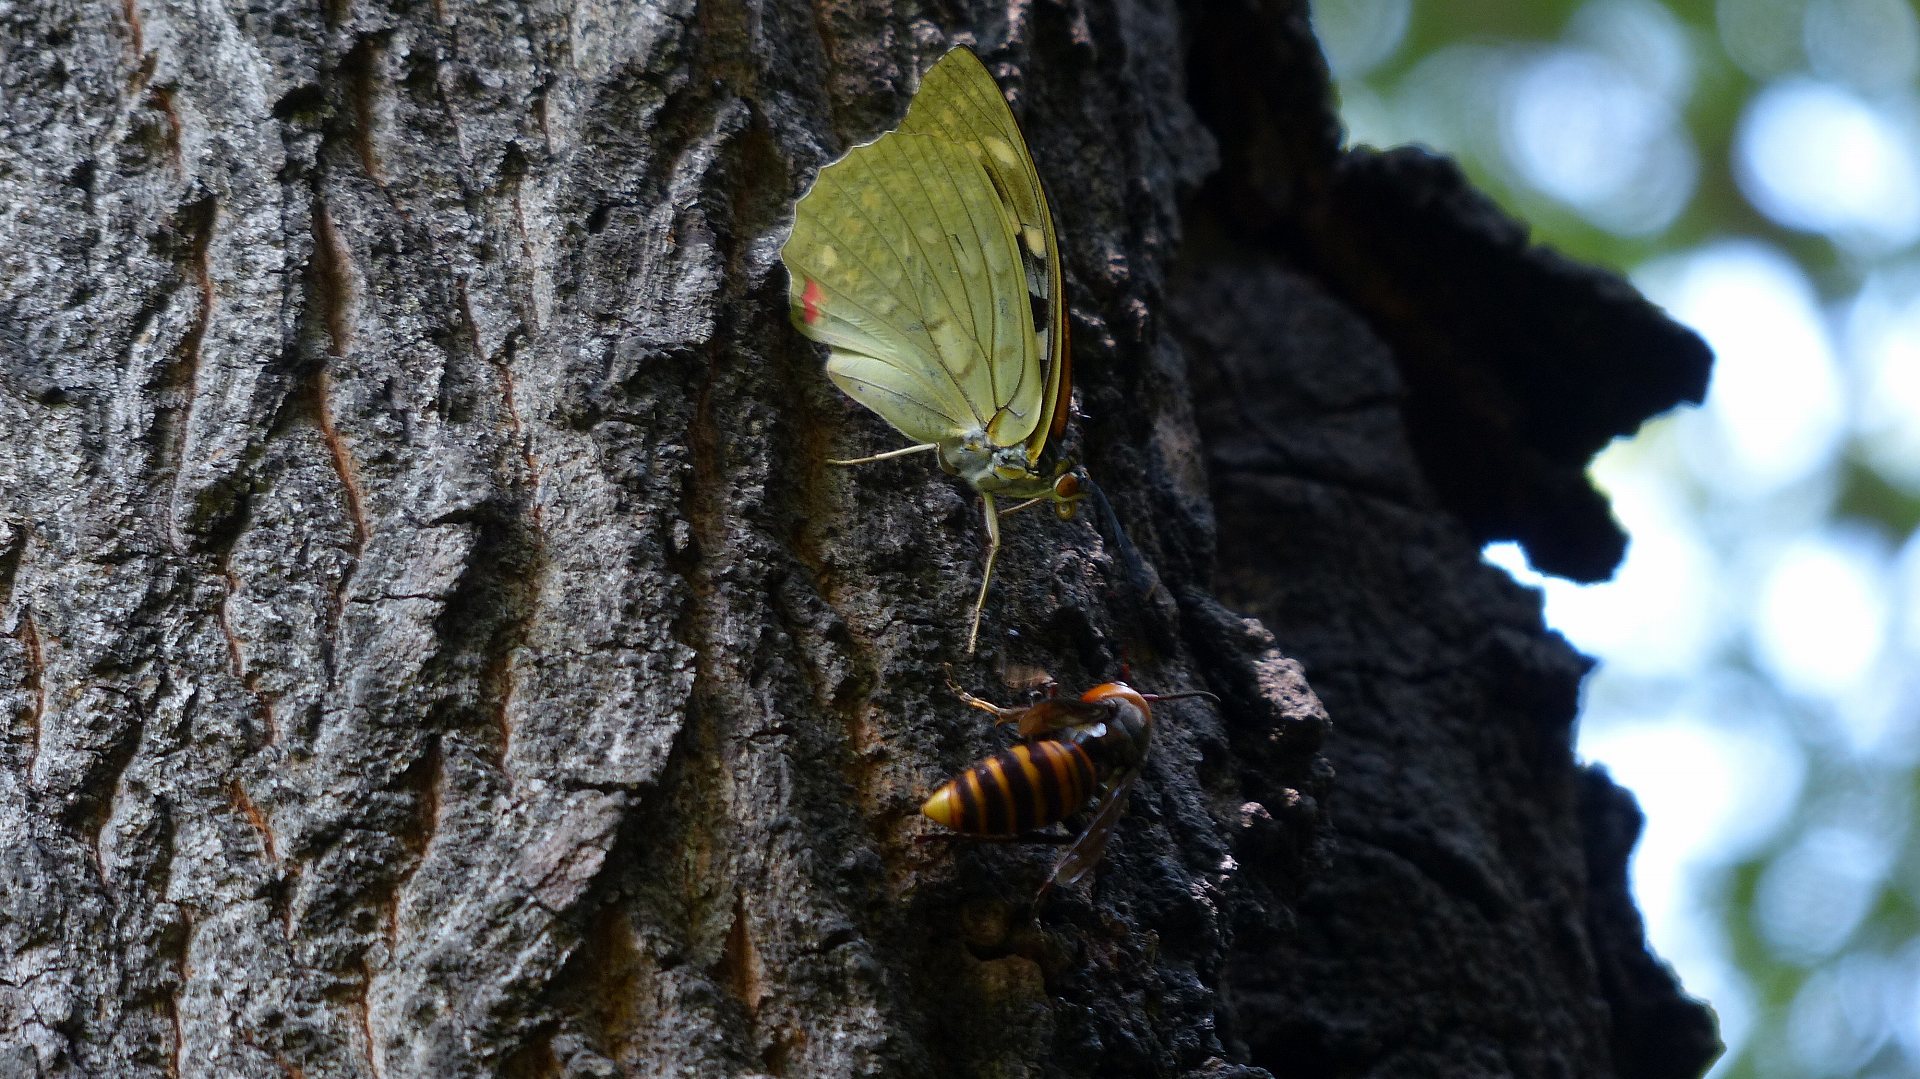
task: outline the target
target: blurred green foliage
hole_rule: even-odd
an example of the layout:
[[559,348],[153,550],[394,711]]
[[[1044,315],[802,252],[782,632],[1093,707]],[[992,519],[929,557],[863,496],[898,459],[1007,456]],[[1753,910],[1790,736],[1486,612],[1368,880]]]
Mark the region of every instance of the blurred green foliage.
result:
[[[1540,239],[1578,258],[1625,270],[1654,257],[1725,235],[1753,236],[1780,247],[1813,274],[1828,295],[1847,295],[1860,286],[1859,270],[1822,237],[1783,227],[1749,204],[1734,176],[1732,153],[1737,125],[1750,100],[1767,83],[1735,63],[1720,43],[1715,8],[1735,5],[1693,0],[1682,3],[1632,5],[1669,12],[1687,41],[1690,89],[1681,114],[1701,157],[1697,191],[1677,220],[1658,232],[1631,237],[1611,232],[1526,183],[1508,163],[1467,146],[1440,144],[1414,131],[1405,140],[1425,143],[1459,158],[1481,187],[1532,225]],[[1407,28],[1395,52],[1365,72],[1357,84],[1386,95],[1403,86],[1421,65],[1447,50],[1476,46],[1495,51],[1521,52],[1562,43],[1576,14],[1601,5],[1565,0],[1451,0],[1408,4]],[[1315,11],[1352,12],[1355,18],[1375,18],[1377,9],[1394,7],[1364,0],[1322,0]],[[1774,8],[1776,17],[1792,23],[1804,4],[1789,2],[1744,4],[1752,9]]]
[[[1354,143],[1421,143],[1457,157],[1480,187],[1532,227],[1539,242],[1631,275],[1735,239],[1787,258],[1812,287],[1846,397],[1844,439],[1829,465],[1776,491],[1724,487],[1667,419],[1650,426],[1618,469],[1659,471],[1736,590],[1758,588],[1727,569],[1800,538],[1884,550],[1873,585],[1892,605],[1872,683],[1826,697],[1794,684],[1762,647],[1756,603],[1728,602],[1718,645],[1701,669],[1676,676],[1610,673],[1606,653],[1583,723],[1605,725],[1615,713],[1651,714],[1659,700],[1706,699],[1713,723],[1739,728],[1743,700],[1757,700],[1803,763],[1802,780],[1780,784],[1794,811],[1748,851],[1695,853],[1673,905],[1707,915],[1675,920],[1676,931],[1704,938],[1655,941],[1664,951],[1701,965],[1679,969],[1688,986],[1715,985],[1729,1050],[1711,1074],[1727,1077],[1920,1075],[1920,832],[1909,824],[1920,798],[1920,675],[1920,487],[1920,468],[1890,469],[1860,417],[1885,404],[1850,316],[1866,294],[1886,297],[1909,317],[1889,340],[1920,366],[1920,227],[1900,216],[1900,190],[1889,194],[1886,230],[1809,227],[1768,197],[1767,157],[1753,150],[1759,106],[1779,89],[1826,92],[1883,121],[1893,163],[1920,161],[1920,22],[1908,0],[1445,0],[1318,0],[1314,16],[1342,90],[1344,112]],[[1888,737],[1860,736],[1862,700],[1894,717]],[[1822,160],[1809,148],[1805,170],[1861,168],[1857,160]],[[1606,107],[1556,109],[1553,94],[1585,94],[1565,101]],[[1724,690],[1727,683],[1759,688],[1747,699]]]

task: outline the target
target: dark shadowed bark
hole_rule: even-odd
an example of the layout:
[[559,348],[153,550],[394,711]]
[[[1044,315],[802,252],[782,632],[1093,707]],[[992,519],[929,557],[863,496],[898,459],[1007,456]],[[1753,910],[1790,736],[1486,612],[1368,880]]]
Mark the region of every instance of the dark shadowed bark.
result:
[[[1582,660],[1541,627],[1538,600],[1477,559],[1489,537],[1520,537],[1541,564],[1586,579],[1608,573],[1623,540],[1581,470],[1604,441],[1703,388],[1705,351],[1616,280],[1541,252],[1434,157],[1341,151],[1303,3],[945,6],[911,15],[881,3],[127,2],[0,6],[0,693],[0,1074],[147,1076],[1695,1075],[1714,1050],[1711,1022],[1647,953],[1623,877],[1637,810],[1569,752]],[[1011,518],[978,657],[962,651],[983,531],[969,493],[916,458],[839,471],[824,459],[890,447],[896,436],[825,382],[819,350],[789,328],[777,251],[795,199],[820,164],[895,123],[919,72],[956,39],[973,42],[1010,89],[1056,203],[1071,294],[1079,418],[1069,438],[1115,512]],[[1211,688],[1223,701],[1165,706],[1147,772],[1095,878],[1030,909],[1054,849],[927,843],[917,804],[937,782],[1005,741],[946,688],[952,677],[992,698],[1015,665],[1041,666],[1073,690],[1123,673],[1147,690]]]

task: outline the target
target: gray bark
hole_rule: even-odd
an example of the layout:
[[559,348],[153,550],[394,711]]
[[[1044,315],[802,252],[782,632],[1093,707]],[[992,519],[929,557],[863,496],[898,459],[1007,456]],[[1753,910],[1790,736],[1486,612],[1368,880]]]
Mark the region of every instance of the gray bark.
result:
[[[1486,537],[1518,534],[1574,572],[1604,572],[1614,534],[1578,468],[1604,437],[1697,390],[1705,354],[1612,280],[1544,258],[1441,168],[1336,149],[1323,71],[1297,5],[970,6],[915,20],[872,7],[761,3],[253,3],[0,4],[0,620],[0,1074],[107,1076],[1693,1074],[1712,1034],[1645,950],[1622,880],[1632,803],[1573,764],[1567,743],[1581,661],[1540,627],[1537,602],[1476,561]],[[795,198],[818,165],[897,120],[914,75],[958,35],[1007,76],[1062,222],[1082,415],[1072,439],[1121,522],[1011,518],[979,657],[961,654],[982,531],[969,495],[916,459],[841,472],[823,459],[892,445],[884,425],[834,393],[788,320],[777,250]],[[1096,880],[1029,909],[1054,850],[924,844],[919,798],[1000,741],[946,689],[946,673],[988,697],[1012,663],[1041,665],[1072,690],[1121,673],[1148,690],[1210,687],[1224,704],[1163,708],[1154,756]],[[1530,298],[1526,326],[1488,336],[1513,295]]]

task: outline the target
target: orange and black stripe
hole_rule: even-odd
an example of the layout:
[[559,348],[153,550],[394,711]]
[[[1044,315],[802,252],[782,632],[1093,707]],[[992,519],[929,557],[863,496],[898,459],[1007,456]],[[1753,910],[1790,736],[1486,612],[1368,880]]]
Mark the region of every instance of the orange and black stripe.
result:
[[1016,745],[980,762],[944,784],[922,805],[924,815],[958,832],[987,835],[1015,835],[1059,822],[1080,808],[1093,794],[1097,777],[1094,763],[1082,746],[1054,739]]

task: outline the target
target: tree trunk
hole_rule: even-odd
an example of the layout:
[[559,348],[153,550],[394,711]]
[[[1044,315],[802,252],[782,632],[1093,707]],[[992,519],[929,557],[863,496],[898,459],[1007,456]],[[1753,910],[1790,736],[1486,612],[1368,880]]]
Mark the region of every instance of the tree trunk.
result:
[[[1713,1052],[1711,1023],[1646,952],[1623,872],[1638,818],[1629,798],[1570,757],[1580,658],[1541,627],[1537,600],[1477,560],[1487,538],[1520,536],[1543,565],[1590,578],[1611,568],[1621,541],[1580,470],[1604,440],[1702,388],[1705,351],[1613,279],[1539,253],[1435,158],[1338,150],[1327,79],[1298,2],[943,7],[937,24],[871,5],[554,3],[61,3],[0,7],[0,481],[5,483],[0,654],[0,1074],[147,1076],[1695,1075]],[[818,349],[789,328],[777,245],[816,166],[894,123],[919,72],[953,40],[973,41],[1010,89],[1056,203],[1069,278],[1080,416],[1070,440],[1116,512],[1010,518],[979,656],[961,651],[983,543],[971,495],[915,457],[848,472],[823,461],[892,446],[890,432],[826,383]],[[1094,880],[1030,906],[1053,849],[931,843],[917,804],[939,781],[1003,743],[946,685],[998,699],[1015,665],[1039,665],[1072,690],[1125,673],[1145,690],[1212,689],[1223,703],[1163,706],[1149,768]]]

